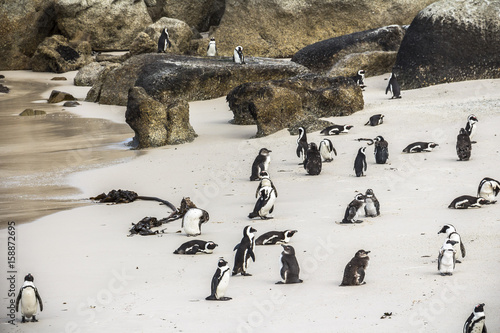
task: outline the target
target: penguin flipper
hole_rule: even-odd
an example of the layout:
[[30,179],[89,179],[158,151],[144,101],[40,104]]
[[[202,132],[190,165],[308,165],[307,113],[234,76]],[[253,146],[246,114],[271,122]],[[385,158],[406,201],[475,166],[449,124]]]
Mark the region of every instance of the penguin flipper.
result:
[[248,254],[252,259],[254,263],[255,261],[255,255],[253,251],[254,250],[250,248],[248,252]]
[[462,257],[463,259],[466,255],[466,251],[464,246],[462,242],[460,242],[460,248]]
[[239,248],[240,244],[239,242],[234,248],[233,251],[235,251]]
[[42,300],[39,294],[37,289],[35,287],[35,295],[39,303],[40,309],[40,311],[43,311],[43,305]]
[[300,144],[298,144],[296,150],[297,157],[301,158],[299,157],[301,157],[302,147],[301,148]]
[[16,312],[18,312],[19,303],[21,299],[22,295],[22,287],[21,290],[20,290],[18,295],[16,299]]
[[269,211],[270,214],[273,213],[274,209],[274,204]]
[[336,150],[332,145],[332,150],[334,153],[336,157],[337,155],[337,151]]
[[273,190],[274,190],[276,198],[277,196],[278,198],[278,194],[276,189],[274,185],[275,184],[271,184]]
[[441,268],[441,261],[443,256],[443,252],[441,250],[438,257],[438,270],[442,269]]

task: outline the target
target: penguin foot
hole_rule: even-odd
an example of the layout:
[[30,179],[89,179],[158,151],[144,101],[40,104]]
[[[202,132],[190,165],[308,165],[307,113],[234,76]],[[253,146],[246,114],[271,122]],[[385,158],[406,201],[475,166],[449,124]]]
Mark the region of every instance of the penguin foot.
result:
[[246,272],[242,272],[241,275],[244,276],[252,276],[252,274]]
[[259,217],[264,220],[273,219],[273,217],[263,216]]
[[35,316],[33,316],[31,322],[38,322],[38,321]]
[[26,320],[24,316],[22,316],[22,318],[21,322],[24,323],[26,322]]
[[285,282],[281,281],[279,281],[274,284],[285,284]]
[[455,262],[458,263],[462,263],[460,260],[456,259]]
[[221,301],[228,301],[232,299],[231,297],[222,297],[217,300]]
[[216,295],[211,295],[205,298],[207,300],[216,300],[218,299],[214,296]]

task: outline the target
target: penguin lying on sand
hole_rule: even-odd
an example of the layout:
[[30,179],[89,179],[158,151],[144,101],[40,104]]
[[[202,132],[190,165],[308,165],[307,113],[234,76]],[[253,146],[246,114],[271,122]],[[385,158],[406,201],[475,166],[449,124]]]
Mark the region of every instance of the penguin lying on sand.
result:
[[349,125],[332,125],[327,127],[320,132],[320,134],[327,135],[338,135],[342,133],[348,133],[350,129],[354,127],[355,126]]
[[483,205],[488,204],[488,201],[484,198],[467,195],[463,195],[456,198],[452,201],[448,207],[448,208],[459,209],[466,209],[470,207],[474,207],[479,208]]
[[438,146],[438,144],[433,142],[415,142],[410,144],[402,150],[404,151],[402,152],[408,153],[429,152],[431,152],[434,148]]
[[195,254],[200,252],[209,254],[213,253],[213,251],[218,245],[211,241],[196,240],[192,240],[184,243],[177,249],[172,253],[177,254]]
[[298,231],[296,230],[287,230],[283,231],[270,231],[263,234],[256,239],[255,244],[258,245],[270,245],[279,244],[279,245],[288,243],[289,242],[291,237]]
[[376,114],[372,116],[371,116],[368,121],[369,122],[365,123],[365,126],[369,125],[372,126],[376,126],[382,124],[383,122],[384,115],[380,114]]

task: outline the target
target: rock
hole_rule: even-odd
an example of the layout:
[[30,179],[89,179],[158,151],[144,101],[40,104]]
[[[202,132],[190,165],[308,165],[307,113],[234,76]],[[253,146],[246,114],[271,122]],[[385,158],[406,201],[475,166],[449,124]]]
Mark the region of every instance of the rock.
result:
[[58,103],[64,101],[73,101],[77,99],[71,95],[71,94],[63,92],[57,90],[53,90],[48,100],[48,103]]
[[157,45],[162,29],[167,28],[172,46],[167,49],[167,53],[182,54],[188,53],[190,46],[190,41],[193,35],[191,28],[185,22],[175,19],[163,17],[161,19],[145,28],[144,32],[154,41],[155,47],[155,52],[157,52]]
[[2,84],[0,84],[0,93],[8,93],[10,92],[10,88],[9,88],[6,86]]
[[46,38],[38,47],[31,60],[31,66],[33,71],[38,72],[49,72],[62,73],[79,69],[92,61],[90,45],[86,42],[82,42],[77,44],[71,43],[64,37],[60,35],[54,35],[54,36]]
[[306,133],[311,133],[322,130],[327,127],[333,125],[334,123],[323,119],[319,119],[312,115],[309,115],[304,118],[300,119],[300,120],[288,128],[289,133],[294,136],[299,134],[299,127],[303,127],[306,129]]
[[132,42],[139,32],[143,31],[152,21],[149,15],[144,1],[128,0],[122,0],[118,1],[114,0],[89,1],[85,0],[59,0],[55,2],[55,8],[57,15],[57,24],[59,29],[63,34],[71,39],[88,38],[93,50],[127,50]]
[[67,78],[65,77],[54,77],[50,79],[53,81],[67,81]]
[[95,83],[100,73],[106,68],[105,63],[92,62],[79,69],[74,79],[74,85],[79,86],[91,86]]
[[247,65],[234,64],[230,58],[219,58],[195,57],[166,54],[143,54],[134,56],[125,62],[118,68],[102,74],[87,95],[86,101],[98,102],[102,104],[123,105],[127,104],[129,89],[135,86],[142,86],[149,95],[158,100],[179,98],[188,101],[211,99],[227,95],[230,90],[239,85],[246,82],[285,78],[307,72],[306,68],[289,61],[257,58],[247,58]]
[[[321,41],[305,47],[292,56],[293,61],[305,66],[314,71],[323,72],[330,70],[334,64],[345,59],[355,53],[363,53],[369,51],[396,51],[398,50],[404,35],[404,28],[394,25],[354,33]],[[354,73],[355,74],[360,68],[357,68]]]
[[134,144],[135,148],[141,149],[143,148],[163,146],[169,144],[177,144],[194,141],[196,134],[189,123],[189,104],[184,100],[174,99],[168,103],[162,103],[147,95],[144,89],[140,87],[135,87],[130,90],[125,117],[127,123],[135,131]]
[[[87,94],[85,101],[92,102],[97,102],[100,100],[102,88],[104,84],[105,80],[109,73],[118,68],[122,65],[118,63],[107,63],[103,68],[98,70],[98,73],[93,74],[89,73],[90,78],[88,79],[94,82],[93,83],[92,87]],[[98,64],[103,64],[102,62]],[[126,105],[126,103],[122,105]]]
[[70,101],[66,102],[62,105],[65,107],[75,107],[81,105],[81,104],[75,101]]
[[226,0],[204,0],[190,1],[168,0],[163,0],[162,10],[161,12],[163,16],[173,18],[184,21],[190,26],[194,26],[199,31],[207,31],[210,27],[219,25],[221,19],[224,14],[225,4]]
[[30,59],[35,52],[38,45],[47,37],[53,34],[56,29],[56,25],[54,5],[54,0],[1,0],[0,11],[0,69],[7,70],[31,70]]
[[494,78],[500,78],[500,19],[500,1],[490,1],[466,0],[461,1],[449,0],[441,0],[420,11],[411,24],[403,40],[399,51],[394,69],[402,89],[412,89],[441,83]]
[[157,42],[153,41],[149,35],[144,32],[140,32],[134,40],[130,46],[129,51],[131,55],[135,55],[145,53],[152,53],[157,52]]
[[29,108],[27,109],[26,109],[18,115],[21,116],[28,116],[45,115],[46,113],[46,112],[42,110],[34,110]]
[[328,77],[345,76],[350,77],[355,76],[359,69],[365,70],[365,77],[376,76],[391,72],[396,60],[397,55],[397,51],[366,51],[368,52],[350,54],[344,57],[335,64],[326,74]]
[[403,0],[386,1],[382,0],[311,0],[307,1],[273,0],[250,1],[234,0],[225,0],[225,11],[219,26],[214,29],[214,36],[218,42],[219,54],[223,56],[230,56],[236,45],[243,45],[246,55],[268,57],[290,57],[298,51],[306,46],[326,39],[393,24],[402,25],[409,24],[419,11],[436,0],[417,0],[413,1]]

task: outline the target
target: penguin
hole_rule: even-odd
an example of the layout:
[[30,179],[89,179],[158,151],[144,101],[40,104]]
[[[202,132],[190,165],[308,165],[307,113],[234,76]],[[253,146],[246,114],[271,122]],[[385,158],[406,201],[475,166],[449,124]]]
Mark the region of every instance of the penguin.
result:
[[296,151],[297,157],[302,158],[302,165],[304,161],[309,147],[308,146],[306,131],[304,127],[300,127],[298,128],[299,134],[297,140],[297,146]]
[[276,188],[270,178],[268,172],[264,170],[265,171],[261,171],[259,175],[260,177],[260,182],[258,188],[257,188],[255,197],[258,198],[260,191],[263,187],[272,187],[272,188],[274,191],[276,198],[278,195]]
[[213,253],[213,250],[219,245],[212,241],[194,240],[183,243],[178,249],[177,249],[172,253],[177,254],[195,254],[199,252],[201,252],[209,254]]
[[254,245],[255,247],[255,236],[254,234],[257,230],[250,226],[246,226],[243,231],[243,237],[240,242],[240,243],[236,245],[233,251],[236,250],[235,259],[232,274],[233,276],[239,273],[244,276],[250,276],[252,275],[246,272],[250,258],[255,262]]
[[459,244],[461,253],[461,257],[464,258],[466,255],[466,251],[463,243],[460,236],[456,231],[456,229],[453,225],[449,224],[445,224],[440,230],[437,234],[444,233],[445,233],[447,238],[446,240],[451,240],[455,242],[455,244]]
[[388,142],[381,136],[377,136],[374,140],[375,145],[374,152],[375,156],[375,160],[377,164],[384,164],[386,163],[389,156],[388,147]]
[[25,276],[23,285],[20,290],[16,300],[16,312],[20,311],[19,310],[19,304],[21,304],[22,322],[25,323],[27,318],[31,318],[31,322],[37,322],[36,315],[38,306],[40,307],[40,311],[43,311],[43,305],[42,300],[39,294],[37,289],[34,284],[34,278],[30,273]]
[[321,155],[315,143],[310,143],[309,148],[307,152],[306,158],[304,161],[304,169],[306,170],[309,175],[318,175],[321,173],[322,165],[322,160]]
[[245,64],[244,56],[243,54],[243,50],[242,46],[238,46],[234,49],[233,56],[233,62],[239,64]]
[[231,300],[232,298],[224,296],[229,283],[230,272],[230,268],[227,261],[226,261],[221,257],[218,262],[218,266],[214,275],[211,282],[211,292],[210,296],[206,297],[206,300],[210,300],[225,301]]
[[297,233],[297,230],[286,230],[284,231],[270,231],[263,234],[256,239],[255,244],[258,245],[272,245],[279,244],[279,245],[288,243],[289,242],[291,237],[296,233]]
[[169,38],[169,34],[166,27],[162,30],[162,31],[158,41],[158,52],[156,53],[165,53],[167,49],[167,48],[171,47],[171,43]]
[[478,189],[477,196],[480,197],[484,198],[487,202],[489,204],[493,204],[497,202],[496,198],[498,195],[500,191],[500,182],[491,178],[487,177],[486,177],[481,180],[481,181],[478,187]]
[[358,151],[354,164],[354,168],[356,175],[356,177],[359,177],[364,176],[364,172],[367,170],[366,155],[365,153],[366,147],[360,147]]
[[460,161],[467,161],[470,159],[472,146],[471,141],[469,135],[464,128],[461,128],[459,133],[457,137],[456,150],[458,157]]
[[357,74],[356,75],[351,77],[357,85],[359,85],[363,91],[366,86],[364,82],[365,75],[365,71],[363,70],[358,70]]
[[208,212],[202,209],[196,208],[190,208],[184,215],[182,221],[182,225],[187,236],[196,236],[201,234],[201,225],[209,220],[209,216]]
[[281,258],[280,258],[282,266],[281,267],[280,274],[283,281],[276,282],[276,284],[287,284],[300,283],[304,282],[299,278],[300,269],[295,255],[295,251],[293,247],[289,245],[282,244],[283,250],[281,254]]
[[431,152],[435,147],[440,146],[436,143],[432,142],[416,142],[409,144],[405,149],[404,147],[403,152],[408,153],[416,153],[425,151],[426,152]]
[[332,125],[327,127],[320,132],[320,134],[327,135],[338,135],[342,133],[348,133],[350,129],[351,129],[355,126],[349,125]]
[[[471,139],[475,134],[477,127],[478,118],[474,115],[472,114],[470,115],[469,115],[467,119],[467,123],[465,127],[465,130]],[[470,142],[473,143],[477,143],[474,141]]]
[[367,189],[364,200],[365,204],[364,208],[366,217],[375,217],[380,215],[380,204],[374,193],[372,189]]
[[336,150],[333,145],[333,144],[330,139],[324,138],[320,143],[319,149],[323,162],[329,162],[333,161],[332,152],[337,156],[337,154]]
[[368,121],[369,122],[365,123],[365,126],[369,125],[372,126],[376,126],[382,124],[383,122],[384,115],[380,114],[376,114],[372,116],[371,116]]
[[341,223],[361,223],[364,221],[360,220],[357,220],[360,211],[362,211],[365,205],[365,198],[363,194],[359,193],[355,195],[355,198],[348,205],[345,211],[344,217]]
[[468,195],[463,195],[456,198],[452,201],[448,207],[448,208],[457,209],[466,209],[470,207],[474,207],[479,208],[483,205],[488,204],[487,200],[481,197],[476,197]]
[[211,37],[207,49],[207,56],[212,57],[216,56],[217,54],[216,44],[215,39],[214,37]]
[[391,100],[392,99],[397,99],[401,98],[401,92],[399,84],[397,80],[396,74],[392,73],[391,74],[389,80],[388,86],[387,86],[385,94],[386,94],[390,91],[392,94]]
[[464,324],[463,329],[463,333],[487,333],[487,329],[485,323],[484,303],[480,303],[475,306],[473,311]]
[[267,172],[271,159],[270,154],[272,151],[266,148],[261,148],[259,152],[252,165],[252,173],[249,180],[253,181],[260,180],[260,175],[259,177],[260,172],[266,170]]
[[357,251],[355,255],[346,266],[344,270],[344,274],[342,282],[340,286],[346,286],[361,285],[367,283],[364,282],[365,272],[368,266],[369,259],[368,255],[371,251],[366,251],[362,249]]
[[274,217],[267,216],[273,212],[276,198],[276,194],[274,189],[270,186],[266,186],[261,188],[259,193],[259,197],[256,202],[254,209],[250,214],[249,212],[248,218],[252,218],[259,217],[266,220]]
[[441,248],[439,252],[438,261],[438,270],[442,276],[448,275],[452,275],[455,267],[456,259],[456,251],[453,246],[457,243],[455,241],[448,239],[445,243]]

